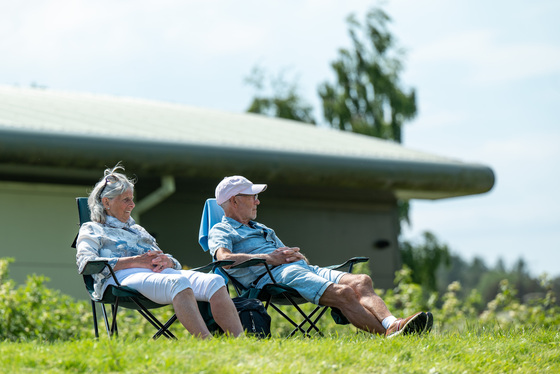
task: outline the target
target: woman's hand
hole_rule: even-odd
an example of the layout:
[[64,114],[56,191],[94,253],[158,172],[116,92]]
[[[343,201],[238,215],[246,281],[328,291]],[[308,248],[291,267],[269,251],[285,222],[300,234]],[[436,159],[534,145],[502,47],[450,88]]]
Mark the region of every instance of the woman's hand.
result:
[[166,268],[174,266],[168,256],[161,251],[153,250],[140,255],[134,256],[134,264],[130,267],[139,267],[151,269],[155,272],[161,272]]
[[163,252],[159,251],[150,251],[149,254],[155,252],[154,256],[151,261],[151,266],[153,271],[158,273],[162,271],[167,268],[173,267],[173,266],[172,262],[167,255],[163,254]]
[[140,255],[128,257],[123,257],[118,259],[117,263],[114,268],[115,271],[130,268],[146,268],[151,269],[155,272],[160,272],[167,268],[171,268],[175,266],[172,260],[160,250],[153,250]]

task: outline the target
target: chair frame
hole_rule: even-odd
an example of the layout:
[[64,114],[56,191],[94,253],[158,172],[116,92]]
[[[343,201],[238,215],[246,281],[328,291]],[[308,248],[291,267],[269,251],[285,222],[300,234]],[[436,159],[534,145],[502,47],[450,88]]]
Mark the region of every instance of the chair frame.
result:
[[[118,336],[118,332],[117,315],[120,307],[137,310],[157,331],[151,338],[155,340],[162,336],[171,339],[178,339],[168,328],[175,322],[177,318],[175,313],[164,325],[148,310],[163,307],[170,305],[156,303],[146,298],[137,291],[127,286],[123,286],[119,283],[113,270],[106,260],[96,260],[87,263],[82,272],[87,291],[90,295],[93,319],[95,337],[99,339],[99,331],[96,304],[100,304],[103,319],[108,337]],[[106,268],[108,268],[116,285],[109,286],[105,292],[104,298],[100,300],[93,299],[88,284],[94,283],[91,275],[99,273]],[[213,271],[218,267],[231,265],[235,261],[218,261],[191,270],[204,272]],[[106,308],[106,304],[111,304],[111,321],[110,324]],[[107,295],[112,295],[113,299],[108,298]]]
[[[249,288],[245,287],[224,269],[214,270],[219,274],[227,278],[234,288],[238,296],[249,293],[251,289],[255,289],[257,293],[256,297],[264,302],[265,310],[271,307],[290,323],[294,328],[287,337],[291,337],[299,332],[306,336],[310,336],[310,331],[314,331],[321,336],[325,336],[318,327],[317,323],[330,307],[318,305],[308,314],[303,311],[299,304],[303,304],[308,302],[294,289],[284,284],[277,282],[272,274],[271,269],[264,259],[258,258],[254,258],[230,267],[233,268],[241,268],[253,266],[265,266],[266,270],[272,282],[259,289],[255,287]],[[341,264],[330,266],[327,267],[334,270],[340,270],[347,267],[350,274],[355,264],[369,261],[368,257],[354,257]],[[279,305],[292,305],[303,319],[298,323],[280,309]]]
[[[106,260],[89,261],[82,273],[86,284],[92,281],[91,275],[98,273],[107,268],[108,268],[117,286],[109,286],[105,293],[114,296],[114,301],[108,302],[106,296],[100,300],[91,299],[95,338],[99,337],[96,307],[96,304],[100,304],[106,331],[109,337],[118,336],[118,330],[117,317],[119,308],[124,301],[132,302],[137,308],[127,308],[136,310],[158,331],[151,337],[155,340],[161,336],[171,339],[176,339],[175,335],[168,328],[175,322],[176,318],[175,314],[163,325],[148,309],[141,300],[145,298],[136,291],[130,288],[121,286],[117,279],[113,270]],[[105,304],[111,304],[112,321],[109,323],[107,310]],[[152,309],[166,306],[164,305],[151,302]]]

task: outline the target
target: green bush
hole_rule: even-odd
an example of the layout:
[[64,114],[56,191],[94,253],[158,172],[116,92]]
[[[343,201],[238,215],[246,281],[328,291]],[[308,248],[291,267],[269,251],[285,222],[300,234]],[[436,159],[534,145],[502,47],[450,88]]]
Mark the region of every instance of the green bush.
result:
[[87,303],[74,301],[71,297],[46,287],[47,277],[34,275],[28,277],[25,284],[17,287],[14,281],[8,278],[8,265],[14,259],[0,259],[0,339],[4,340],[15,341],[36,339],[45,340],[64,340],[80,338],[85,336],[84,326],[88,318],[87,311]]
[[[394,290],[390,290],[385,293],[379,291],[394,315],[408,315],[418,310],[431,310],[435,317],[436,330],[442,332],[463,331],[470,326],[475,325],[503,328],[531,328],[540,327],[560,330],[560,308],[557,304],[551,281],[546,277],[541,278],[542,287],[547,290],[543,298],[537,296],[527,303],[521,303],[517,297],[517,291],[507,279],[501,280],[499,291],[495,298],[488,303],[481,313],[479,312],[482,298],[478,290],[471,290],[470,294],[463,300],[457,296],[461,290],[461,285],[458,281],[449,284],[440,304],[437,293],[432,293],[425,303],[426,297],[421,297],[422,292],[418,285],[412,283],[412,279],[409,275],[410,269],[404,268],[396,272],[396,286]],[[441,304],[440,309],[435,306]]]
[[[528,329],[535,328],[560,329],[560,308],[557,304],[551,281],[545,277],[541,277],[541,284],[547,293],[536,295],[524,304],[516,297],[517,291],[508,280],[502,280],[498,294],[486,306],[482,305],[481,295],[475,289],[465,298],[458,297],[462,291],[460,282],[452,282],[441,297],[435,292],[425,292],[422,287],[412,281],[411,270],[406,267],[396,272],[395,287],[391,290],[375,290],[384,300],[395,316],[409,315],[419,310],[431,310],[435,317],[434,333],[440,333],[468,331],[473,326],[480,326],[484,329]],[[50,341],[84,339],[93,339],[92,316],[91,307],[89,301],[78,301],[46,286],[48,279],[43,276],[30,275],[24,285],[17,286],[9,277],[8,267],[12,259],[0,259],[0,340],[17,341],[37,340]],[[119,309],[119,335],[128,339],[149,339],[153,333],[153,327],[134,310]],[[331,336],[350,336],[358,331],[351,326],[336,325],[328,314],[319,321],[320,330]],[[272,332],[274,337],[284,337],[294,328],[275,311],[270,308],[269,313],[272,318]],[[173,314],[173,310],[170,306],[153,311],[161,320],[165,320]],[[171,327],[173,331],[180,339],[188,334],[178,322]],[[299,320],[292,307],[281,307],[284,312]],[[100,319],[100,337],[107,340],[104,324]],[[309,313],[315,306],[311,304],[305,304],[301,308]]]
[[[78,301],[67,295],[47,287],[49,279],[43,276],[33,275],[29,276],[23,285],[16,286],[15,282],[9,278],[9,264],[15,260],[8,258],[0,258],[0,340],[18,341],[33,340],[42,340],[49,341],[94,338],[91,305],[89,301]],[[122,308],[119,311],[119,334],[133,339],[150,337],[153,332],[153,327],[141,316],[136,311]],[[165,307],[156,311],[161,319],[172,317],[173,311],[171,307]],[[105,326],[101,318],[101,313],[98,305],[99,333],[102,337],[106,337]],[[181,326],[179,333],[184,330]]]

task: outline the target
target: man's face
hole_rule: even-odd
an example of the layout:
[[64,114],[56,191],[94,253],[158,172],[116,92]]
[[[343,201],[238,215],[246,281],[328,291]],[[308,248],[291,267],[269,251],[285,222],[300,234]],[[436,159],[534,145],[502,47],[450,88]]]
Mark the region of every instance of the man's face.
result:
[[255,220],[257,216],[257,207],[260,203],[260,200],[258,199],[258,195],[243,195],[241,194],[234,197],[237,203],[237,214],[239,218],[243,220],[242,223],[246,223],[250,220]]

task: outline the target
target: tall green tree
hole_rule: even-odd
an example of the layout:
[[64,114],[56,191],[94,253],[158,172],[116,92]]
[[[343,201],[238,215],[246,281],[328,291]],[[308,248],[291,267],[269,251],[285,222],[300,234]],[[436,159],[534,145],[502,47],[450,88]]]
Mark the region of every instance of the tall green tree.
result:
[[340,49],[338,59],[331,64],[336,76],[336,83],[325,82],[319,88],[319,94],[322,99],[324,119],[333,127],[344,130],[396,141],[402,143],[402,127],[405,121],[413,118],[417,113],[415,89],[407,90],[401,87],[399,76],[403,68],[402,59],[405,53],[396,46],[395,40],[387,26],[391,19],[381,8],[372,8],[367,14],[363,26],[352,14],[348,18],[349,33],[352,43],[353,49]]
[[252,73],[244,80],[256,89],[257,93],[246,112],[262,114],[268,116],[294,120],[306,123],[315,124],[315,120],[312,115],[312,107],[305,102],[299,94],[297,80],[287,81],[283,72],[274,78],[267,75],[263,68],[257,66],[253,68]]
[[[392,20],[382,9],[374,7],[367,13],[363,26],[353,14],[347,18],[348,30],[352,43],[352,49],[340,48],[338,58],[331,64],[337,80],[333,83],[325,82],[319,88],[319,94],[322,100],[324,118],[332,127],[347,131],[351,131],[384,139],[402,143],[402,129],[405,121],[413,119],[417,112],[415,89],[407,90],[401,86],[400,77],[403,67],[404,51],[397,46],[395,39],[387,27]],[[399,222],[410,224],[409,212],[410,206],[408,201],[398,201]]]
[[[407,91],[401,87],[399,76],[403,69],[404,52],[396,46],[395,39],[387,28],[391,18],[380,8],[372,8],[366,15],[364,25],[360,24],[352,14],[348,18],[348,31],[352,41],[352,49],[340,49],[338,59],[331,64],[336,76],[336,82],[330,83],[326,82],[319,86],[318,92],[322,100],[323,114],[325,120],[332,127],[402,143],[402,126],[406,120],[411,120],[416,114],[416,95],[414,89]],[[298,94],[297,82],[287,82],[281,73],[277,78],[269,79],[273,94],[266,94],[265,85],[267,80],[263,70],[259,68],[254,68],[250,77],[245,80],[257,89],[258,93],[247,111],[275,117],[285,118],[310,123],[316,123],[311,114],[312,109]],[[408,201],[398,201],[399,222],[410,224],[409,214],[410,206]]]

